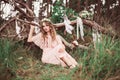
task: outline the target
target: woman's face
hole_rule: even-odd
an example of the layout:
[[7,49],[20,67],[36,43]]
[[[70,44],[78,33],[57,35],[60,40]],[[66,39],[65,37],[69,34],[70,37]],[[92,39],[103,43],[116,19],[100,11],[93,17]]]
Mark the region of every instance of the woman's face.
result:
[[50,30],[50,26],[48,24],[47,26],[45,22],[43,22],[43,30],[48,33]]

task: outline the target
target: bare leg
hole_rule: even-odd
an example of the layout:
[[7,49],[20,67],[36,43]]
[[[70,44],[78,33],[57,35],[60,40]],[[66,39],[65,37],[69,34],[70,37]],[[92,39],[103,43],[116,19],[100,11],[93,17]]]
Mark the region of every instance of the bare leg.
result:
[[[60,58],[65,64],[71,68],[74,68],[76,66],[72,60],[70,59],[69,58],[67,55],[64,55],[61,57]],[[59,53],[64,54],[65,50],[64,49],[60,49],[59,52]]]
[[71,68],[74,68],[76,66],[73,64],[72,63],[69,59],[65,57],[61,57],[60,59],[68,66]]

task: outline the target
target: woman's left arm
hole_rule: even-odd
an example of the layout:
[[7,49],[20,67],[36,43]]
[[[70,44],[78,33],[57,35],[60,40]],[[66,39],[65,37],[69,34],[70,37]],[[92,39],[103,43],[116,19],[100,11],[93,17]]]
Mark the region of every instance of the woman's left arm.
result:
[[34,30],[34,26],[32,25],[30,25],[30,31],[28,37],[27,42],[32,42],[32,39]]
[[75,47],[73,44],[67,42],[63,37],[59,35],[59,36],[61,40],[66,46],[71,48],[71,49]]

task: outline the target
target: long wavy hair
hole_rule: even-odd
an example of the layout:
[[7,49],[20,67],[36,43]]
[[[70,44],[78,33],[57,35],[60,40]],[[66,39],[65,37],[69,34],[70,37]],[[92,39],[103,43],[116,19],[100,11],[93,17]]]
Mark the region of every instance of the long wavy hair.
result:
[[54,27],[55,27],[51,21],[45,20],[40,22],[41,26],[41,30],[44,41],[47,35],[47,31],[46,33],[43,28],[44,27],[43,24],[44,23],[50,27],[50,36],[52,37],[52,41],[54,41],[56,38],[56,32]]

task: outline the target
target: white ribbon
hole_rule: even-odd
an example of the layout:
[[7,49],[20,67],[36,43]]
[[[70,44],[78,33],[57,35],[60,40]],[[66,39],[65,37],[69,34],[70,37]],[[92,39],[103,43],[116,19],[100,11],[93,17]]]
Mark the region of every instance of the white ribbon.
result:
[[71,23],[67,16],[65,15],[64,14],[64,18],[65,30],[70,34],[72,34],[72,30],[75,29],[69,24]]
[[99,44],[100,40],[100,36],[101,37],[98,31],[94,29],[91,30],[93,30],[92,34],[93,40],[94,43],[98,42]]
[[18,25],[17,20],[15,20],[16,27],[14,28],[16,28],[16,32],[19,38],[21,38],[20,31],[21,29]]
[[[81,35],[81,39],[84,41],[83,35],[84,37],[83,27],[83,23],[81,18],[77,17],[77,39],[79,39],[79,32]],[[79,31],[80,29],[80,33]]]

